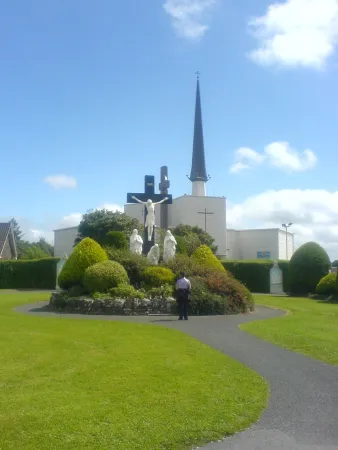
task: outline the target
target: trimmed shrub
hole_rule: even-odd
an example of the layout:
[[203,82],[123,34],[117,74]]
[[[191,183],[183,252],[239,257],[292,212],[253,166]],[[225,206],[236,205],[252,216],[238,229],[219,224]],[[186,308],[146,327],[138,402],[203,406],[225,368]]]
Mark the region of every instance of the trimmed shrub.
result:
[[106,252],[103,249],[97,242],[90,238],[86,238],[76,245],[72,253],[67,260],[63,267],[58,279],[59,286],[63,289],[68,289],[75,285],[83,285],[83,277],[86,269],[94,264],[108,260]]
[[128,248],[128,243],[126,238],[123,232],[119,231],[111,231],[106,234],[106,235],[104,239],[104,245],[110,246],[117,249],[122,249],[127,250]]
[[314,242],[308,242],[300,247],[293,255],[290,261],[289,270],[289,274],[290,292],[295,295],[307,295],[310,293],[314,293],[317,285],[321,279],[323,277],[328,274],[331,265],[330,260],[325,250],[318,244]]
[[125,284],[129,283],[129,281],[127,273],[123,266],[117,262],[108,260],[93,265],[87,268],[84,275],[83,279],[83,283],[86,289],[90,292],[105,292],[109,289],[117,286],[121,284]]
[[203,245],[199,247],[198,247],[192,256],[192,259],[198,263],[201,266],[212,269],[220,271],[225,272],[225,270],[220,260],[214,255],[212,251],[208,246],[204,245]]
[[[269,260],[259,261],[260,260],[246,261],[241,261],[221,260],[222,264],[228,272],[232,274],[235,278],[247,287],[251,292],[260,293],[270,293],[270,270],[273,265],[273,261]],[[289,261],[278,261],[278,265],[282,269],[283,275],[283,286],[284,292],[288,292],[289,265]]]
[[115,261],[119,262],[126,270],[131,283],[134,287],[139,288],[141,284],[142,278],[142,274],[145,268],[149,266],[148,260],[143,256],[134,254],[128,250],[120,250],[109,247],[106,250],[109,259]]
[[337,288],[336,284],[337,278],[337,274],[335,273],[329,273],[329,274],[323,277],[319,282],[316,287],[316,293],[318,294],[329,295],[333,295],[337,293]]
[[169,269],[165,267],[159,266],[151,266],[146,268],[143,272],[142,276],[142,280],[145,286],[156,287],[160,287],[167,284],[173,284],[175,277],[174,273]]
[[33,260],[18,260],[0,261],[0,289],[47,289],[45,290],[55,289],[56,285],[56,266],[59,259],[57,258],[45,258],[47,259]]

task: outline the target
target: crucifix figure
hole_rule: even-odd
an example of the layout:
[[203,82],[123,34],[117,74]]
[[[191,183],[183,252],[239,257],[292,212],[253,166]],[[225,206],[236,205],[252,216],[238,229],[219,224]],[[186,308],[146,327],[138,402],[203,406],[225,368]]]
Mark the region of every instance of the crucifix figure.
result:
[[127,203],[139,203],[145,206],[144,211],[144,225],[145,229],[144,234],[143,255],[147,255],[150,249],[155,243],[155,205],[165,203],[172,204],[172,195],[155,194],[154,187],[154,176],[146,175],[145,178],[145,188],[144,193],[127,193]]
[[205,232],[207,232],[207,215],[211,215],[215,213],[211,212],[207,212],[207,208],[205,208],[204,212],[198,212],[198,214],[203,214],[205,217]]
[[139,199],[135,196],[131,196],[131,198],[137,202],[142,204],[146,206],[147,212],[145,223],[145,227],[147,228],[148,236],[148,241],[151,241],[153,236],[153,232],[155,225],[155,205],[161,204],[170,199],[168,198],[170,197],[165,197],[165,198],[155,203],[150,199],[149,199],[145,202]]

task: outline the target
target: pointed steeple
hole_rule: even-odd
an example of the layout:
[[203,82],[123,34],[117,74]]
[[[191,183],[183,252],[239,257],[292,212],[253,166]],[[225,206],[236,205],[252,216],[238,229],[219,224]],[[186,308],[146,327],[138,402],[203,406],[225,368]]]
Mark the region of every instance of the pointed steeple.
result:
[[196,94],[195,115],[194,130],[193,147],[193,151],[192,160],[191,173],[189,178],[191,182],[207,182],[209,178],[206,171],[205,158],[204,149],[203,128],[202,121],[201,104],[200,93],[199,76],[199,72],[197,72],[197,83]]

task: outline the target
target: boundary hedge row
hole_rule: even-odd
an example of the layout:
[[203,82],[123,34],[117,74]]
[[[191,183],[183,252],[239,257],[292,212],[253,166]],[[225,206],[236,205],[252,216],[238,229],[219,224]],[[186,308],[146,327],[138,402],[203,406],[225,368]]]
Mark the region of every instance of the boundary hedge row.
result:
[[56,265],[60,258],[45,258],[47,259],[33,260],[12,260],[0,261],[0,289],[55,289],[56,283]]
[[[243,283],[251,292],[260,293],[270,293],[270,270],[274,262],[270,260],[259,261],[255,260],[251,261],[241,261],[221,260],[222,263],[225,269],[232,273],[236,279]],[[288,292],[289,261],[278,261],[279,266],[283,272],[283,288],[284,292]]]

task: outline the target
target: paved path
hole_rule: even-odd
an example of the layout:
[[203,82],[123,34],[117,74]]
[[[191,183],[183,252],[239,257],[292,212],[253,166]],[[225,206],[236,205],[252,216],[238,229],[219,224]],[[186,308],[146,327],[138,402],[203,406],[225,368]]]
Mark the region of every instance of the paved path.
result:
[[258,307],[256,312],[248,315],[228,316],[191,317],[189,321],[178,321],[172,317],[127,317],[105,316],[88,316],[50,312],[44,309],[45,301],[35,305],[26,305],[17,309],[17,311],[38,315],[97,320],[122,320],[157,324],[181,330],[252,368],[269,381],[271,393],[269,406],[262,415],[260,421],[248,430],[217,443],[211,443],[204,447],[205,450],[338,450],[338,367],[332,366],[284,349],[244,333],[238,328],[239,324],[283,315],[283,312],[262,307]]

